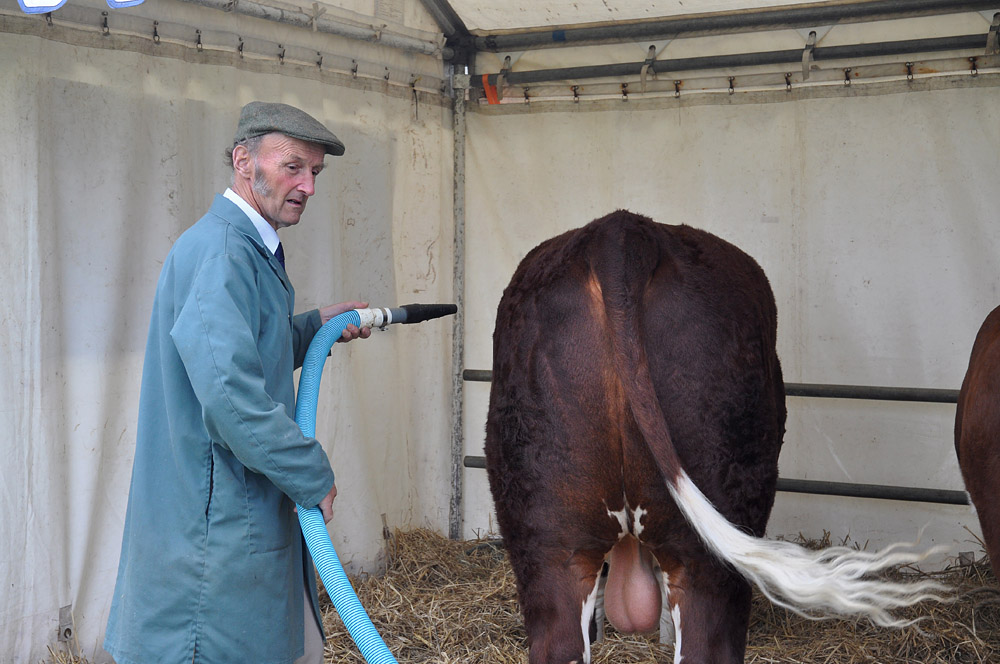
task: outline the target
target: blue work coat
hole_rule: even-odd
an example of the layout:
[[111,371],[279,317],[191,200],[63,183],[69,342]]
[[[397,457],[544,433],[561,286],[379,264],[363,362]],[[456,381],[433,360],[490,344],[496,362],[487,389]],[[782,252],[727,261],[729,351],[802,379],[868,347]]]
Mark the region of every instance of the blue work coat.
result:
[[143,370],[134,464],[118,574],[104,647],[121,664],[223,664],[227,663],[286,664],[303,655],[304,583],[308,585],[317,612],[314,571],[303,542],[293,503],[315,507],[335,483],[327,455],[315,439],[304,437],[294,419],[294,374],[321,322],[318,310],[293,317],[294,291],[283,268],[266,247],[248,217],[230,201],[218,195],[208,213],[178,239],[166,259],[157,285]]

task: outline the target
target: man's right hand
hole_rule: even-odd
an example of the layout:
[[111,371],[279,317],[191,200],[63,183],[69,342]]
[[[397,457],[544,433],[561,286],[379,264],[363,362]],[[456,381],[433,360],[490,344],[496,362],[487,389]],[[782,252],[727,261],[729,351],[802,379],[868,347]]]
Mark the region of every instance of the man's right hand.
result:
[[318,505],[323,515],[324,521],[325,523],[329,523],[332,519],[333,515],[332,507],[334,499],[337,495],[337,489],[335,483],[329,493],[322,499]]

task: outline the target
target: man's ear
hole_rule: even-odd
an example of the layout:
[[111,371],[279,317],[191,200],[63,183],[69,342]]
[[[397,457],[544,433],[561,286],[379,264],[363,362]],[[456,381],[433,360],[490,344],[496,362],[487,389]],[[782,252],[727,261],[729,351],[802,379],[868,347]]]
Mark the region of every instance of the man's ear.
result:
[[252,159],[246,145],[236,145],[233,150],[232,156],[234,172],[239,176],[245,178],[252,179],[253,175],[252,170]]

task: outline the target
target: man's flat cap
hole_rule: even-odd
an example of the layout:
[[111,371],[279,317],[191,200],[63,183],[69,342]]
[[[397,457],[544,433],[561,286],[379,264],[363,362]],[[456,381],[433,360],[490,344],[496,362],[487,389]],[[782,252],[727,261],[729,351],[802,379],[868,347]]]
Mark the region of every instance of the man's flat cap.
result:
[[252,138],[275,132],[281,133],[297,139],[322,145],[326,153],[337,156],[345,154],[345,145],[320,122],[302,110],[286,104],[255,101],[247,104],[242,108],[234,140],[234,146]]

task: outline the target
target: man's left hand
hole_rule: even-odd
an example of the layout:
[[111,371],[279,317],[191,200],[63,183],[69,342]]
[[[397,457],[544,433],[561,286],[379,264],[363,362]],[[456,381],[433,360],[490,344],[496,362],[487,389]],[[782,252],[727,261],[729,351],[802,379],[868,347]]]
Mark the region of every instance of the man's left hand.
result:
[[[322,323],[324,324],[334,317],[338,315],[354,309],[367,308],[369,302],[353,301],[340,303],[326,306],[319,309]],[[359,328],[354,325],[348,325],[344,331],[342,337],[337,342],[347,342],[357,338],[368,338],[371,333],[370,328]]]

